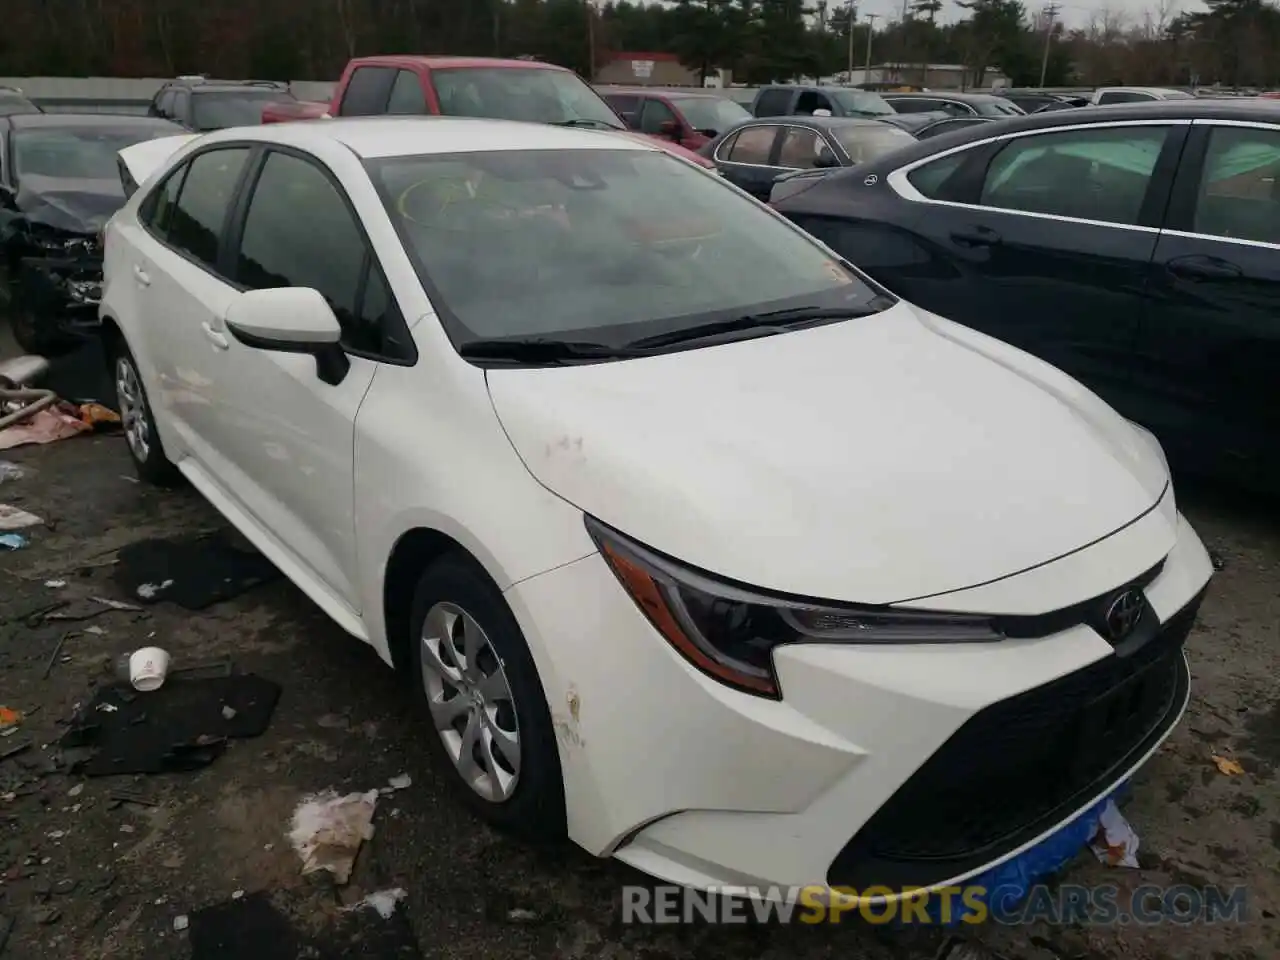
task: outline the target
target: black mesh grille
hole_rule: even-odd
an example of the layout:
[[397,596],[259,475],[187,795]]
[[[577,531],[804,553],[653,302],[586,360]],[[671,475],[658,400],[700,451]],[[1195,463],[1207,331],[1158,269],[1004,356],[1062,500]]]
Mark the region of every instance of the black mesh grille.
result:
[[967,721],[876,813],[833,860],[827,880],[835,885],[927,885],[975,870],[1034,837],[1111,784],[1175,722],[1187,691],[1188,675],[1181,651],[1201,601],[1199,596],[1137,650],[1114,654],[1071,674],[988,707]]

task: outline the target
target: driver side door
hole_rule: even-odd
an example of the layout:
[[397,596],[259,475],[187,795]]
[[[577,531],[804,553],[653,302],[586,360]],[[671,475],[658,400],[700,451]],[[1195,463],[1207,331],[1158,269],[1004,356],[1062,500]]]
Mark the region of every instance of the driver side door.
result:
[[342,345],[351,362],[347,374],[334,384],[320,378],[315,357],[260,349],[243,343],[221,322],[223,337],[217,432],[210,440],[218,450],[224,474],[220,484],[348,613],[359,617],[361,604],[355,576],[356,560],[353,515],[354,422],[380,363],[393,362],[394,344],[382,335],[395,314],[395,305],[362,227],[339,181],[318,159],[299,152],[268,148],[258,162],[251,191],[235,213],[227,255],[231,277],[241,290],[293,287],[315,288],[326,299],[343,329]]

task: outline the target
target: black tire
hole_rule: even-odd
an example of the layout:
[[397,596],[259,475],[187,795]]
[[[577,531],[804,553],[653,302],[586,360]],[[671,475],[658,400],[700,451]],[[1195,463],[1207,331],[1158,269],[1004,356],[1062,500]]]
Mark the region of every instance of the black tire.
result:
[[[163,487],[173,487],[182,483],[182,474],[168,458],[155,425],[155,418],[134,358],[121,336],[112,334],[105,342],[109,371],[116,390],[118,408],[123,419],[124,439],[138,476],[148,483]],[[139,444],[131,433],[131,424],[126,415],[127,402],[120,387],[125,365],[131,371],[136,390],[137,406],[143,413],[142,428],[145,434],[145,443]]]
[[64,355],[73,351],[79,344],[78,340],[58,330],[48,322],[44,322],[33,305],[15,294],[12,298],[11,327],[14,338],[21,348],[28,353],[50,358]]
[[[476,815],[502,831],[536,843],[553,843],[566,836],[563,781],[553,724],[544,691],[534,663],[517,621],[497,588],[478,564],[465,554],[457,553],[440,557],[422,573],[414,593],[409,624],[410,682],[432,728],[425,740],[433,758],[461,799]],[[431,711],[423,667],[423,628],[429,612],[442,602],[460,608],[480,626],[499,661],[498,669],[505,675],[519,736],[519,771],[511,796],[499,801],[481,796],[464,778],[438,732]]]

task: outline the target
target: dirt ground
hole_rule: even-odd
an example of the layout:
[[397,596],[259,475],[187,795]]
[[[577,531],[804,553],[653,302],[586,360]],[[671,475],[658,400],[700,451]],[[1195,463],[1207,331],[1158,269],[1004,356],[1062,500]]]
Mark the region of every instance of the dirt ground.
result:
[[[445,791],[442,775],[427,764],[421,738],[433,735],[392,672],[366,647],[346,636],[287,581],[281,580],[195,615],[163,602],[142,612],[110,612],[85,623],[28,623],[26,613],[56,600],[122,596],[111,580],[114,551],[136,540],[223,527],[220,517],[191,490],[160,491],[135,483],[122,439],[100,435],[0,453],[26,470],[25,478],[0,483],[0,500],[43,516],[26,549],[0,554],[0,704],[30,714],[14,738],[0,738],[0,753],[20,738],[31,738],[33,749],[0,762],[0,916],[13,924],[0,958],[164,960],[191,956],[186,932],[174,932],[174,918],[245,892],[265,891],[289,899],[293,915],[321,929],[346,904],[373,890],[399,886],[423,957],[492,960],[529,957],[688,960],[849,957],[859,960],[929,960],[949,935],[937,929],[893,930],[846,921],[838,926],[646,927],[621,924],[620,886],[643,881],[627,868],[567,848],[539,852],[500,837],[470,818]],[[1181,505],[1223,563],[1190,642],[1193,702],[1181,727],[1138,777],[1126,814],[1141,837],[1141,870],[1106,868],[1084,853],[1060,879],[1078,884],[1247,886],[1248,910],[1245,924],[1124,926],[995,926],[958,931],[1009,960],[1119,960],[1263,958],[1280,955],[1280,689],[1280,510],[1233,494],[1184,487]],[[238,667],[278,681],[285,690],[266,735],[236,743],[210,767],[191,773],[81,780],[56,767],[56,740],[74,709],[106,681],[115,656],[151,641],[169,649],[177,665],[230,654]],[[363,849],[351,886],[342,891],[304,878],[285,834],[300,797],[324,788],[366,791],[403,773],[413,785],[378,801],[375,838]],[[125,785],[156,804],[112,806],[108,795]],[[106,632],[73,636],[50,661],[62,633],[93,624]],[[1235,759],[1244,772],[1224,775],[1211,758]]]

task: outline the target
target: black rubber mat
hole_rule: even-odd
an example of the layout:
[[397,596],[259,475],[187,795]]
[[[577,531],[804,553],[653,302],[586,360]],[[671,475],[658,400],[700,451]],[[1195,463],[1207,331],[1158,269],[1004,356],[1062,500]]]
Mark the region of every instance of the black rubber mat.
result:
[[62,739],[63,748],[93,748],[93,754],[75,765],[75,771],[89,777],[122,774],[150,774],[194,769],[207,765],[220,756],[228,740],[260,736],[267,728],[281,693],[280,685],[250,673],[203,679],[171,679],[157,690],[141,694],[124,685],[103,688],[79,713]]
[[118,551],[114,579],[131,601],[146,604],[168,601],[193,611],[202,610],[218,602],[229,600],[254,587],[281,576],[278,569],[260,553],[234,545],[227,533],[220,532],[202,537],[189,539],[158,539],[138,541]]
[[406,914],[399,905],[390,917],[384,918],[370,907],[344,911],[335,917],[331,929],[319,936],[302,933],[265,893],[257,893],[199,910],[190,915],[189,934],[193,960],[290,960],[307,956],[315,960],[422,960]]

